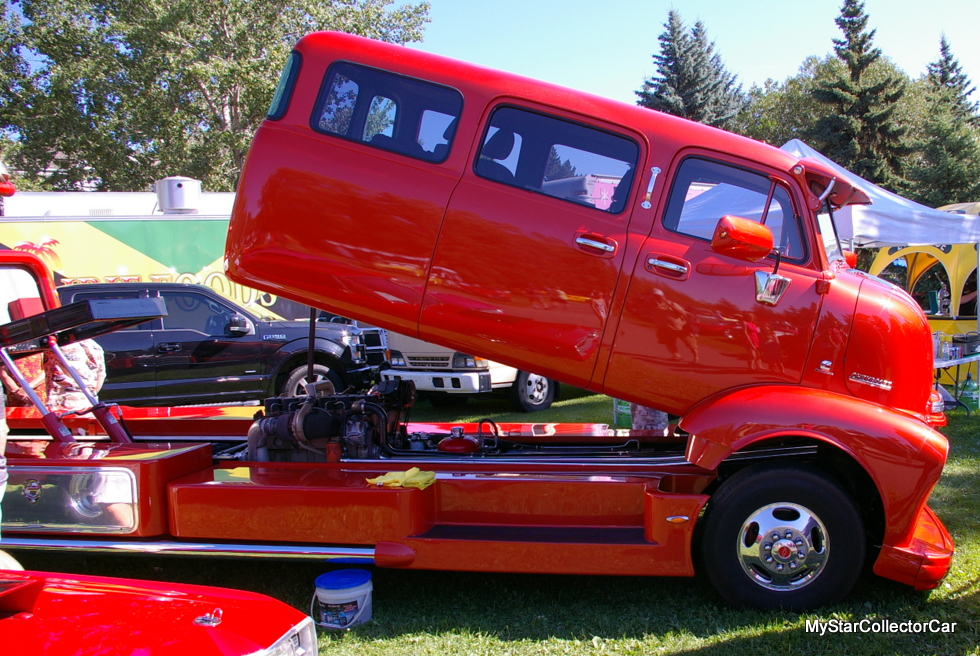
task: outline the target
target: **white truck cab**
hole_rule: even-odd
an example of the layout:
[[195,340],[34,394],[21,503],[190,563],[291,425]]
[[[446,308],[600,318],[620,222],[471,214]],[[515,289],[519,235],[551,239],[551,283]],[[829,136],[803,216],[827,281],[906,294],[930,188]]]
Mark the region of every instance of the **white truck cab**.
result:
[[434,406],[440,406],[464,403],[470,395],[497,392],[508,393],[515,410],[529,412],[547,409],[559,396],[559,383],[540,375],[522,371],[502,364],[393,332],[388,332],[389,359],[391,367],[381,371],[382,380],[412,380],[419,392],[424,392]]

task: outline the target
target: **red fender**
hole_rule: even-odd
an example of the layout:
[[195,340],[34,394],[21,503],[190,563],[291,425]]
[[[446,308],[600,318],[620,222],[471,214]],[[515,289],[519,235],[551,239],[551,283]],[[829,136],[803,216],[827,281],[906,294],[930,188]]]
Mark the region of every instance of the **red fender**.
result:
[[772,385],[747,388],[708,399],[694,407],[681,421],[680,426],[691,435],[687,449],[687,461],[712,471],[730,454],[762,440],[790,436],[809,438],[837,446],[860,464],[873,480],[882,499],[886,523],[884,541],[886,545],[908,544],[912,539],[920,513],[940,476],[948,454],[948,443],[945,437],[913,416],[849,396],[808,388]]

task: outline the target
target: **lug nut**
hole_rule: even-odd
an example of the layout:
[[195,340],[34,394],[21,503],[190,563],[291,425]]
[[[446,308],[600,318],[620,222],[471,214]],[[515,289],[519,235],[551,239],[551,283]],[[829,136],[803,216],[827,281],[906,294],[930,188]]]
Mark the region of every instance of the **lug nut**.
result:
[[765,551],[771,551],[773,545],[771,543],[767,542],[763,544],[763,547]]
[[784,568],[785,567],[781,564],[777,564],[776,566],[776,570],[778,571],[782,571]]
[[767,563],[771,563],[773,562],[773,558],[772,557],[767,555],[766,557],[765,555],[764,561]]
[[796,546],[801,547],[804,545],[803,540],[799,538],[798,537],[795,541]]
[[793,534],[791,530],[786,530],[785,532],[785,536],[788,540],[789,539],[793,537]]
[[774,541],[778,541],[780,538],[779,534],[775,532],[771,536]]
[[794,562],[790,562],[789,565],[791,569],[795,569],[797,568],[797,564]]
[[805,552],[801,551],[800,550],[797,554],[798,558],[802,560],[803,558],[804,560],[806,556]]

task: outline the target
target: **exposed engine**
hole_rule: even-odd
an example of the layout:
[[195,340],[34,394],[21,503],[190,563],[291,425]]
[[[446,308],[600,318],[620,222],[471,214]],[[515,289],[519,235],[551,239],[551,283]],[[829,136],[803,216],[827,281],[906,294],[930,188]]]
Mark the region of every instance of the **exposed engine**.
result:
[[414,385],[411,381],[384,381],[366,393],[322,395],[313,387],[308,388],[309,396],[269,398],[249,429],[246,456],[250,461],[295,462],[338,462],[344,459],[410,458],[423,456],[454,457],[573,457],[635,457],[682,446],[683,438],[661,436],[657,438],[636,439],[613,430],[569,440],[569,437],[504,433],[491,419],[480,420],[467,434],[462,426],[450,426],[440,432],[408,431],[408,416],[416,397]]
[[297,397],[274,397],[266,400],[264,416],[258,416],[248,431],[248,458],[255,461],[310,462],[338,461],[342,458],[369,459],[390,455],[409,447],[404,425],[415,399],[415,385],[410,382],[386,381],[361,394],[318,395],[315,389],[308,390],[314,395]]

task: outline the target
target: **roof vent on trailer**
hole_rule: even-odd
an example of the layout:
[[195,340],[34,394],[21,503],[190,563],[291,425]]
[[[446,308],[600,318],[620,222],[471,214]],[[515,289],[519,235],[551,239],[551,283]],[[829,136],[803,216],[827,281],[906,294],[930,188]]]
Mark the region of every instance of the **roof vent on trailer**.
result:
[[192,214],[197,213],[199,209],[201,189],[201,181],[190,178],[179,176],[171,176],[155,182],[155,189],[158,199],[158,205],[161,211],[166,214]]

